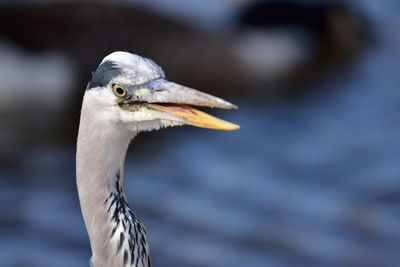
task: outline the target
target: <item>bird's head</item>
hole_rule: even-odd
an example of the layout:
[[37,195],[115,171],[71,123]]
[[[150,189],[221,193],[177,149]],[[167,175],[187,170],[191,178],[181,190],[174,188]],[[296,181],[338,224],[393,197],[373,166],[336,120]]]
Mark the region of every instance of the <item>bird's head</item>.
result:
[[92,79],[89,83],[84,98],[84,104],[89,111],[95,115],[97,120],[110,121],[125,125],[129,130],[137,132],[156,129],[169,126],[190,125],[206,128],[224,130],[232,130],[239,129],[238,125],[219,119],[196,109],[190,106],[200,106],[230,109],[238,108],[236,106],[222,99],[166,80],[163,70],[151,60],[126,52],[115,52],[105,57],[93,75]]

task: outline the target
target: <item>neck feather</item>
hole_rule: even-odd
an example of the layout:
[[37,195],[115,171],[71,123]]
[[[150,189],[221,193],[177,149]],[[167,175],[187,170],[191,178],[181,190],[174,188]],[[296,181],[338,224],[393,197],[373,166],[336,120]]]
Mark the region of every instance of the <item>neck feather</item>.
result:
[[[85,107],[85,100],[82,107],[81,118],[78,137],[76,162],[77,166],[77,184],[82,213],[89,236],[92,250],[92,263],[93,267],[102,266],[149,266],[148,256],[142,259],[143,264],[139,264],[137,255],[143,251],[143,255],[148,255],[148,248],[144,228],[129,207],[124,192],[124,185],[123,170],[126,152],[130,141],[135,135],[131,133],[122,131],[120,126],[97,117],[95,113]],[[144,245],[139,248],[140,242]]]

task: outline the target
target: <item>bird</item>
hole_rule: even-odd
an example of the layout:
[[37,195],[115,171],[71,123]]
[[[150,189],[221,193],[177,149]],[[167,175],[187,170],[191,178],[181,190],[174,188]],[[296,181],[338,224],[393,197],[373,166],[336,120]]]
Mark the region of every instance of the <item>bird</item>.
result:
[[88,233],[92,254],[90,261],[91,267],[147,267],[151,266],[150,252],[145,228],[128,204],[124,188],[124,168],[126,152],[130,143],[138,133],[174,126],[190,125],[203,128],[222,130],[239,130],[239,125],[217,118],[193,107],[200,106],[229,109],[237,109],[234,104],[214,96],[167,80],[163,69],[150,59],[124,51],[116,51],[106,56],[92,74],[92,78],[88,83],[83,97],[77,141],[76,160],[76,181],[82,215]]

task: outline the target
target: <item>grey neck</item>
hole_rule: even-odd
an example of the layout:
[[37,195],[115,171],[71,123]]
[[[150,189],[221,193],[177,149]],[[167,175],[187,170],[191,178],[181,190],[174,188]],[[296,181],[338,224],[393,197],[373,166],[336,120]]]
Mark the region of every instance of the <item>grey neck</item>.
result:
[[126,152],[133,135],[127,132],[118,131],[118,125],[112,125],[106,121],[98,121],[83,102],[77,145],[76,166],[77,184],[82,213],[89,236],[92,252],[92,267],[111,266],[150,266],[148,247],[144,228],[129,207],[124,192],[124,185],[123,170]]

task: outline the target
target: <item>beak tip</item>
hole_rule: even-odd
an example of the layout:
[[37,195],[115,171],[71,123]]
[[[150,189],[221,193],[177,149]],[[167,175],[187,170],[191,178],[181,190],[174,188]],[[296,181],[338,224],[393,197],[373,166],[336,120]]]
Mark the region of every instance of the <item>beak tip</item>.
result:
[[231,109],[239,109],[239,107],[237,105],[231,104]]
[[217,106],[220,108],[229,109],[236,109],[240,108],[238,106],[227,101],[224,101],[221,106]]
[[219,130],[223,130],[232,131],[239,130],[241,128],[240,125],[234,123],[228,122],[227,121],[227,125],[224,126],[226,127],[218,128],[215,129]]
[[235,124],[235,128],[231,129],[234,130],[239,130],[241,128],[240,125]]

